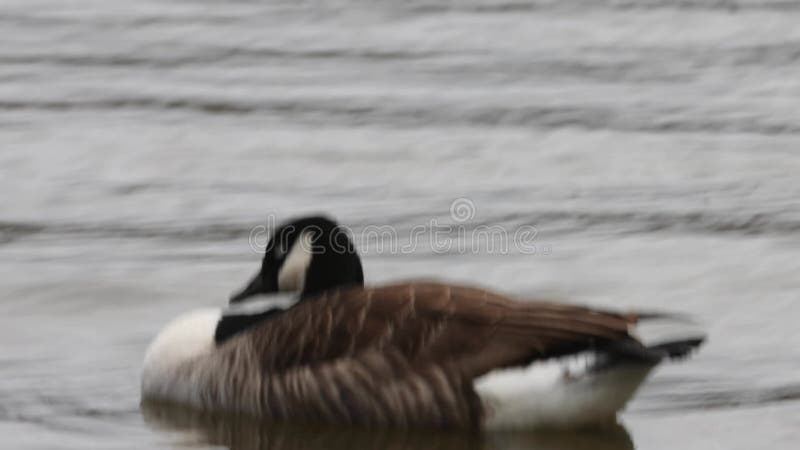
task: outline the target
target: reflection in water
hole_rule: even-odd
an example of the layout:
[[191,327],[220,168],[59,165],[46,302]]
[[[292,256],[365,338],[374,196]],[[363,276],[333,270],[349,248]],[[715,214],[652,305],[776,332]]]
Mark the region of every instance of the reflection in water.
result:
[[405,431],[401,430],[375,430],[317,425],[283,424],[268,423],[251,417],[213,413],[205,413],[172,405],[144,402],[141,407],[145,422],[155,428],[182,432],[181,444],[186,446],[199,445],[219,445],[238,450],[262,449],[279,450],[324,448],[333,450],[374,449],[408,450],[431,449],[476,450],[480,449],[589,450],[618,450],[633,449],[633,444],[625,428],[617,424],[598,430],[561,432],[545,431],[531,431],[484,433],[430,430]]

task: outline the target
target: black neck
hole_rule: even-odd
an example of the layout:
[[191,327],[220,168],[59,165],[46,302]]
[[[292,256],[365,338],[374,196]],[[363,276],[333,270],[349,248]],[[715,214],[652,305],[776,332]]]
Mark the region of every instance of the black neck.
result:
[[[352,251],[338,252],[326,252],[314,255],[306,276],[306,284],[300,297],[304,300],[313,298],[330,289],[351,286],[363,286],[363,272],[359,257],[353,248]],[[270,318],[279,316],[285,310],[281,308],[276,308],[256,313],[226,314],[220,320],[215,331],[215,343],[220,344],[236,335]]]

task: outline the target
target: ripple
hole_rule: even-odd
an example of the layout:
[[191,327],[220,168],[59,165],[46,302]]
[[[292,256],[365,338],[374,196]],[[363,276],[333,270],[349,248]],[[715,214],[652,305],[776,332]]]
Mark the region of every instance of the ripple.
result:
[[171,68],[195,65],[229,63],[233,60],[248,61],[284,59],[337,59],[369,62],[384,60],[415,60],[445,55],[446,53],[426,51],[409,51],[385,49],[345,49],[341,48],[321,49],[285,49],[233,47],[227,48],[206,48],[202,51],[186,54],[174,54],[164,57],[152,55],[109,54],[111,55],[48,53],[38,54],[0,55],[0,64],[47,64],[80,67],[137,67]]
[[406,105],[368,100],[357,101],[342,99],[294,99],[256,100],[184,97],[152,97],[131,95],[90,100],[0,100],[0,110],[26,110],[63,112],[76,111],[154,110],[169,111],[173,110],[216,115],[236,115],[253,114],[274,116],[293,123],[362,126],[366,124],[387,125],[400,128],[438,127],[500,127],[550,129],[570,128],[635,132],[678,133],[745,133],[761,135],[795,135],[800,133],[800,124],[787,118],[760,117],[749,115],[704,115],[690,111],[658,110],[639,115],[610,106],[576,105],[481,106],[447,107],[428,105]]
[[[356,220],[343,224],[356,234],[366,227],[390,225],[399,237],[410,235],[411,231],[419,226],[434,227],[440,231],[440,237],[447,237],[446,231],[471,233],[485,228],[498,226],[508,230],[515,230],[522,226],[533,226],[550,236],[590,233],[622,236],[627,235],[671,232],[684,234],[688,233],[746,235],[792,236],[800,234],[800,220],[783,217],[779,214],[759,213],[739,213],[696,211],[685,212],[581,211],[540,210],[535,212],[505,213],[466,223],[459,223],[457,231],[448,226],[449,220],[439,212],[415,212],[377,219]],[[33,237],[40,239],[55,239],[65,235],[96,239],[151,239],[198,242],[239,240],[248,238],[255,227],[264,224],[253,222],[225,222],[205,221],[201,223],[77,223],[0,222],[0,245]]]
[[793,402],[800,401],[800,384],[751,389],[741,387],[729,389],[722,388],[702,390],[687,389],[685,385],[680,389],[671,389],[662,393],[647,395],[648,405],[651,401],[654,405],[637,408],[637,411],[648,412],[659,412],[716,409],[731,409],[743,407],[755,407],[785,402]]

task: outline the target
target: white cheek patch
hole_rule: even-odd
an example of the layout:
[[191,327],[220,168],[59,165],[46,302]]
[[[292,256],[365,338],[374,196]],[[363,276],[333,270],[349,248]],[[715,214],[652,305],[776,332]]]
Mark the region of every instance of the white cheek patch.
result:
[[304,287],[306,273],[311,261],[312,255],[312,236],[310,232],[303,232],[294,243],[288,253],[278,273],[278,289],[281,291],[302,291]]

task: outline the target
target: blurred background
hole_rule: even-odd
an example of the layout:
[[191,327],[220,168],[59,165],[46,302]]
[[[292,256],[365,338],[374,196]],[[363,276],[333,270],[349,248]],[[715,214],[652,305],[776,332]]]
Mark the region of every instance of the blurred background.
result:
[[800,2],[778,0],[422,0],[418,1],[0,0],[0,447],[9,449],[318,447],[464,448],[464,442],[409,434],[357,438],[290,429],[251,443],[246,426],[139,411],[139,374],[143,352],[156,331],[178,313],[199,306],[220,305],[256,270],[260,255],[250,248],[251,231],[273,215],[279,218],[324,211],[357,230],[369,225],[391,225],[403,236],[434,218],[448,219],[454,199],[469,198],[476,210],[466,225],[535,226],[549,254],[441,254],[422,247],[411,254],[380,254],[361,247],[368,283],[423,276],[469,282],[517,295],[547,297],[615,308],[648,308],[689,312],[705,323],[711,340],[692,361],[661,368],[622,416],[624,427],[610,437],[504,437],[479,444],[495,448],[786,449],[800,442],[800,257]]

